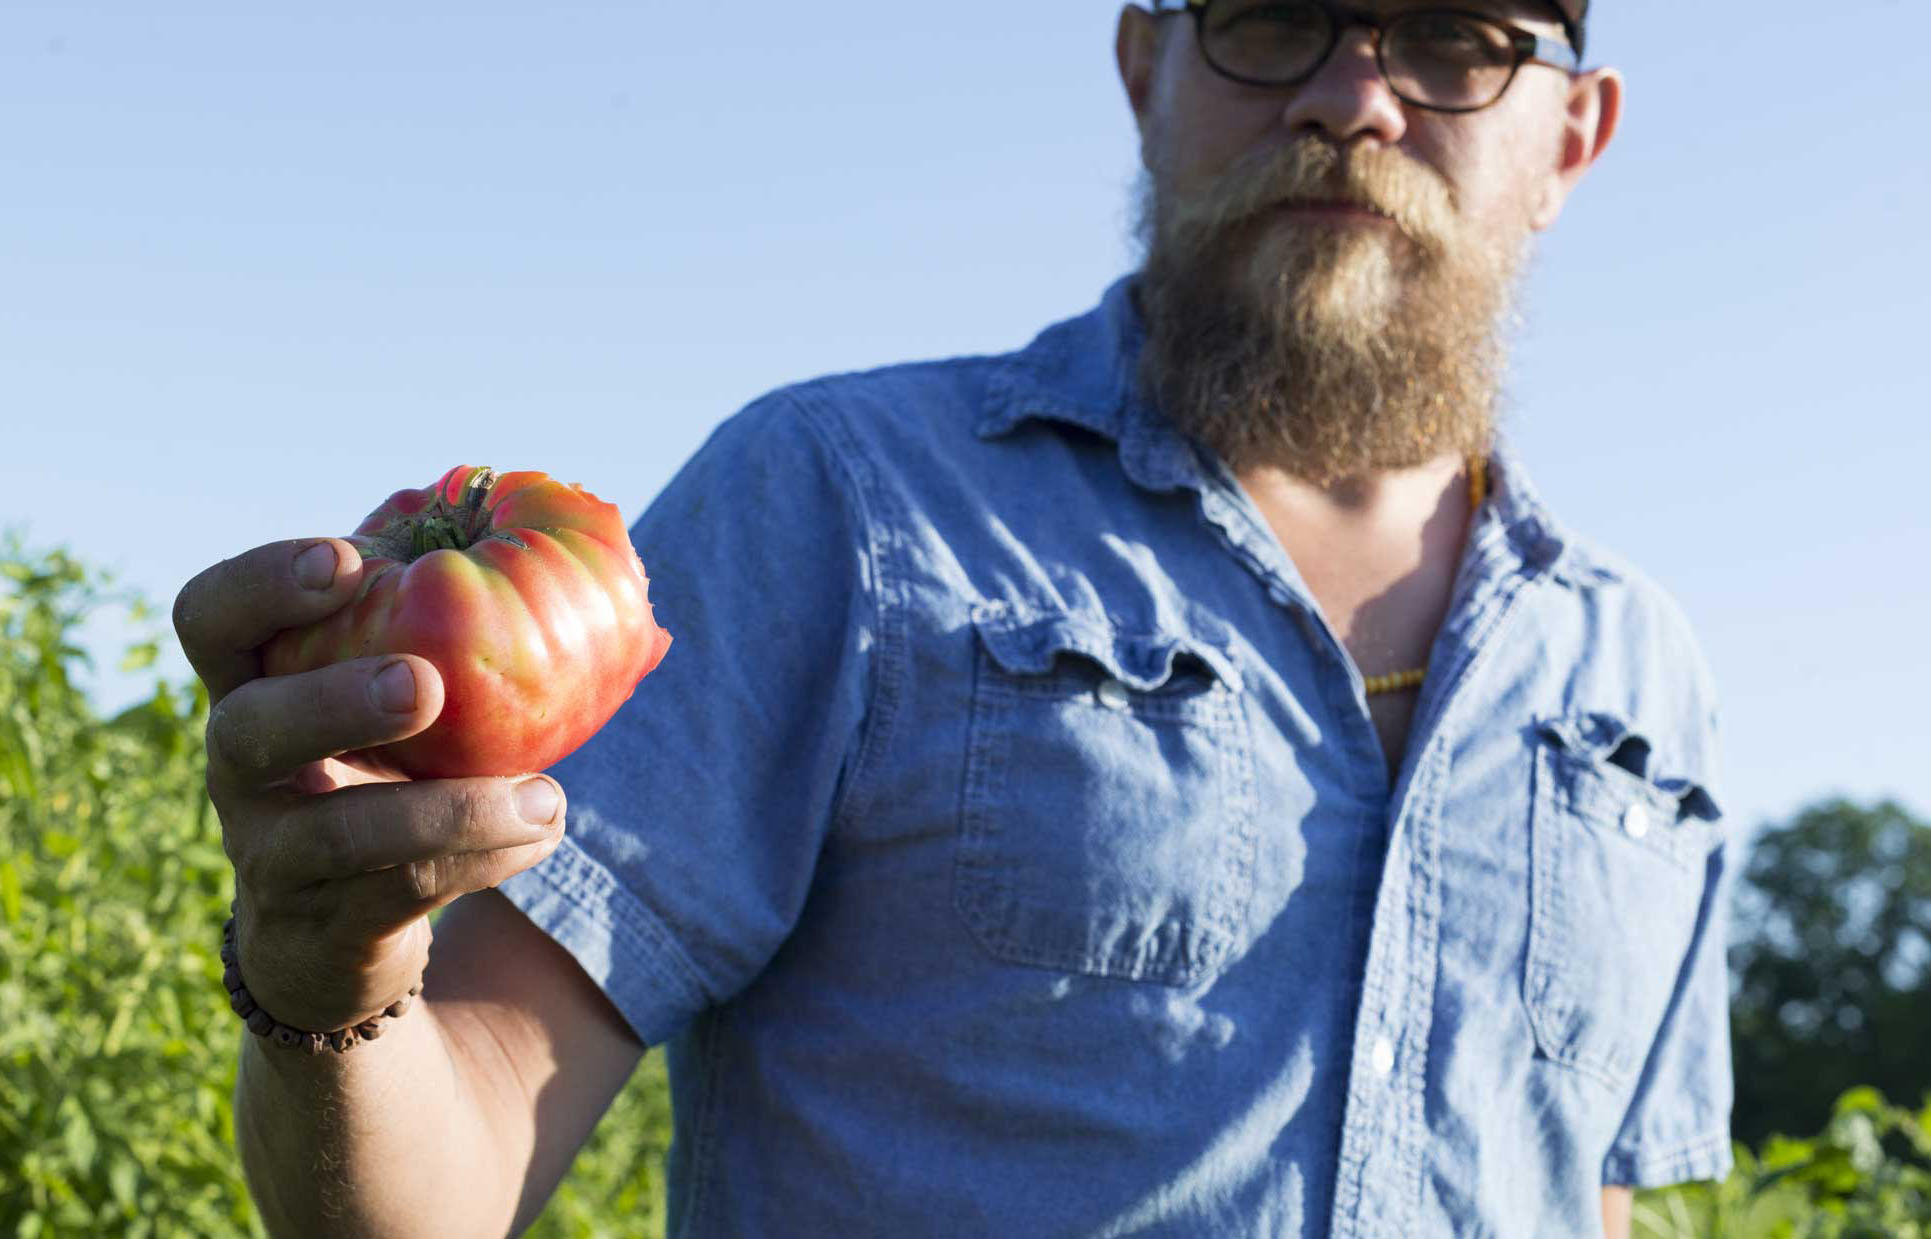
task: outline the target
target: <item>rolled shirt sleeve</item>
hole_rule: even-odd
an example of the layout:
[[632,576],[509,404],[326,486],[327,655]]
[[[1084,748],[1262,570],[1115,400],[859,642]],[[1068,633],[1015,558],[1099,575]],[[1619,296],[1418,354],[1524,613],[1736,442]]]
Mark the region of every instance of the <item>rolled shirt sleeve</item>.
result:
[[1650,1188],[1725,1177],[1734,1165],[1729,1126],[1734,1087],[1730,1046],[1727,947],[1732,881],[1740,866],[1743,842],[1732,827],[1708,857],[1703,897],[1692,942],[1679,972],[1676,988],[1620,1129],[1605,1160],[1602,1181],[1607,1186]]

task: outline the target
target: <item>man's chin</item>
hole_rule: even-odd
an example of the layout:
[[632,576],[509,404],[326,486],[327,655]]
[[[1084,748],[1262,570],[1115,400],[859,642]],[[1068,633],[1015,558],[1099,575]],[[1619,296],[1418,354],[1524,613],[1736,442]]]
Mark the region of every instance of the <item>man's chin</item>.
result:
[[1390,253],[1378,242],[1310,255],[1303,236],[1286,241],[1285,246],[1263,245],[1244,274],[1240,295],[1249,310],[1281,330],[1312,331],[1324,337],[1386,328],[1404,301],[1403,290]]

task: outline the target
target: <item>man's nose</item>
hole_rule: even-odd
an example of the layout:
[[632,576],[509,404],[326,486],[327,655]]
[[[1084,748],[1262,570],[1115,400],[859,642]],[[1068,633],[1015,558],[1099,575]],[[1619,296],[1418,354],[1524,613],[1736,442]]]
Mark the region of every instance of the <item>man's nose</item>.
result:
[[1311,78],[1294,88],[1284,107],[1283,122],[1292,133],[1319,132],[1340,145],[1358,137],[1370,137],[1392,146],[1405,134],[1406,116],[1400,100],[1393,94],[1379,68],[1374,44],[1375,32],[1358,24],[1343,31],[1335,50]]

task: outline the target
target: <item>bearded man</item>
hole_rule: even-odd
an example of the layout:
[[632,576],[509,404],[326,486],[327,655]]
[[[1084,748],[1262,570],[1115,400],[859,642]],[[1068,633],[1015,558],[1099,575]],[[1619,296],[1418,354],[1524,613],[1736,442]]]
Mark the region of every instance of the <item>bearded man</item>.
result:
[[[237,1132],[256,1197],[277,1233],[494,1234],[528,1225],[648,1046],[667,1047],[676,1129],[668,1170],[675,1236],[1521,1236],[1627,1234],[1630,1189],[1726,1174],[1730,1093],[1722,918],[1729,840],[1714,799],[1713,692],[1685,620],[1656,586],[1552,517],[1496,427],[1511,298],[1532,235],[1548,227],[1616,130],[1623,85],[1613,70],[1584,70],[1581,1],[1167,0],[1120,16],[1117,63],[1144,144],[1144,268],[1021,351],[827,378],[777,391],[723,424],[632,529],[675,648],[607,728],[531,788],[552,794],[523,827],[506,779],[270,795],[293,768],[428,727],[442,699],[435,667],[411,658],[415,694],[375,708],[372,663],[262,681],[240,651],[351,599],[360,562],[341,541],[275,544],[212,569],[184,590],[176,625],[221,705],[210,725],[211,784],[238,867],[239,965],[263,1009],[321,1031],[365,1017],[429,957],[421,1003],[356,1055],[301,1055],[247,1039]],[[292,565],[302,551],[328,560],[304,590]]]

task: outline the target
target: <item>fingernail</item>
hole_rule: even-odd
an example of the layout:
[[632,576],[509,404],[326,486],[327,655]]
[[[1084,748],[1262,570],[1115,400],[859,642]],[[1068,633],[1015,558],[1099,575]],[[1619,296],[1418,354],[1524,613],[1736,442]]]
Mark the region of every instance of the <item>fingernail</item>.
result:
[[330,587],[335,577],[338,564],[335,548],[331,543],[320,543],[302,552],[294,561],[295,576],[301,585],[312,590],[324,590]]
[[378,704],[386,710],[401,713],[412,711],[416,704],[416,681],[412,670],[406,662],[399,660],[387,664],[376,676],[374,682],[374,696]]
[[539,777],[527,780],[516,787],[514,794],[518,810],[528,822],[538,825],[547,825],[553,821],[559,805],[559,797],[556,787],[547,779]]

